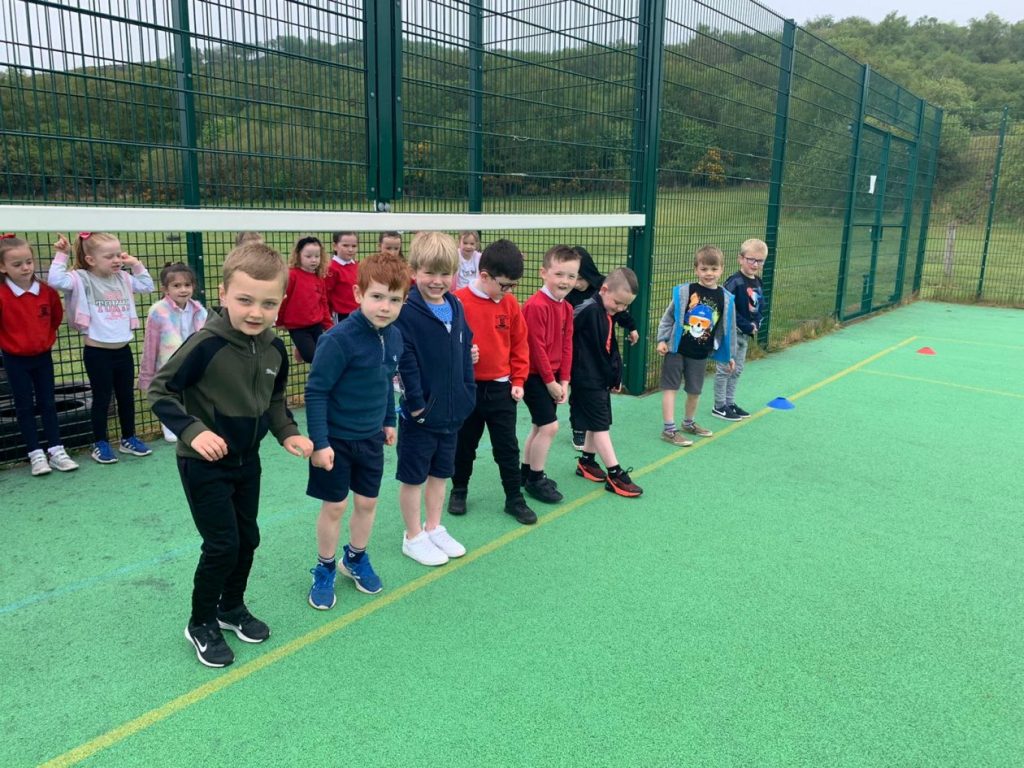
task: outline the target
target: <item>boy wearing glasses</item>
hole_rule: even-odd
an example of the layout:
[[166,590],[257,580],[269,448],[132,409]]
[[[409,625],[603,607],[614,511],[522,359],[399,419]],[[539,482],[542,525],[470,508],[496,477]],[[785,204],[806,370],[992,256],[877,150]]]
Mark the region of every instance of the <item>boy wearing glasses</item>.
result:
[[479,358],[474,367],[476,386],[476,402],[473,410],[463,423],[458,434],[448,512],[453,515],[464,515],[467,510],[468,485],[478,445],[486,425],[505,496],[504,511],[526,526],[537,521],[536,515],[526,504],[521,488],[520,455],[516,431],[516,406],[523,397],[525,380],[529,374],[529,353],[526,324],[513,292],[524,271],[524,256],[512,241],[502,239],[489,244],[481,254],[477,279],[454,293],[462,303],[466,319],[479,350]]
[[736,385],[743,370],[748,346],[758,332],[763,317],[763,287],[759,273],[767,257],[767,246],[761,239],[750,238],[742,243],[739,255],[739,270],[728,278],[723,287],[735,296],[737,336],[734,370],[730,371],[726,365],[717,363],[714,386],[715,402],[712,412],[714,416],[727,421],[737,421],[750,417],[749,413],[735,404]]

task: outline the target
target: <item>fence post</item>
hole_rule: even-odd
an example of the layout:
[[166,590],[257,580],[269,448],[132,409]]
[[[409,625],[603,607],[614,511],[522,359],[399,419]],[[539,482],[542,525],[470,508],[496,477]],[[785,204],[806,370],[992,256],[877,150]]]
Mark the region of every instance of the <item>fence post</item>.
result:
[[[189,0],[177,0],[172,7],[172,24],[177,33],[173,36],[177,107],[179,119],[179,140],[182,147],[181,155],[184,208],[199,208],[201,200],[198,163],[198,136],[194,96],[194,81],[192,64],[189,7]],[[196,274],[196,298],[207,305],[202,232],[186,232],[187,261]]]
[[905,196],[897,274],[892,301],[897,304],[902,299],[906,268],[906,263],[909,240],[909,233],[913,210],[913,203],[916,195],[919,161],[924,123],[925,100],[919,99],[916,133],[913,153],[908,171],[907,189]]
[[469,7],[469,120],[470,127],[469,142],[469,212],[481,212],[483,208],[483,84],[484,77],[483,64],[483,8],[481,0],[471,0]]
[[634,125],[630,191],[630,211],[636,213],[643,213],[646,217],[644,226],[631,228],[628,235],[627,264],[637,275],[640,291],[629,311],[637,319],[640,338],[636,345],[624,344],[625,369],[624,384],[631,393],[639,394],[645,390],[649,347],[648,338],[652,283],[658,164],[665,0],[641,0],[639,11],[639,38],[637,48],[636,92],[634,104]]
[[767,254],[762,276],[764,309],[763,320],[757,335],[758,343],[767,347],[771,322],[771,304],[768,299],[773,296],[774,275],[778,251],[779,223],[781,215],[782,185],[784,171],[788,128],[788,116],[792,86],[796,31],[797,27],[794,20],[786,19],[784,25],[780,58],[770,183],[765,235]]
[[367,187],[369,197],[380,206],[402,196],[402,160],[401,55],[401,12],[399,0],[364,3],[364,30],[368,159]]
[[843,319],[843,305],[849,259],[849,254],[856,197],[856,186],[859,173],[861,137],[870,84],[870,68],[866,63],[862,68],[862,75],[860,97],[855,122],[851,124],[852,140],[852,156],[850,166],[847,203],[844,220],[835,308],[836,319]]
[[930,223],[930,216],[941,130],[943,111],[939,108],[933,106],[935,117],[933,121],[931,156],[929,162],[927,194],[923,206],[913,284],[913,293],[917,295],[920,291]]
[[987,258],[990,245],[992,227],[1003,153],[1008,119],[1008,106],[1004,106],[1001,117],[999,138],[991,185],[979,277],[975,300],[981,300],[983,291],[987,262]]

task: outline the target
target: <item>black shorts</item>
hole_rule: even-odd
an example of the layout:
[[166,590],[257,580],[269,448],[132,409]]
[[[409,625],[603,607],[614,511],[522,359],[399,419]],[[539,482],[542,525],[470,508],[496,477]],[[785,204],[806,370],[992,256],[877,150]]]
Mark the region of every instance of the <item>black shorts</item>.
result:
[[396,480],[411,485],[419,485],[425,482],[428,476],[445,479],[452,477],[454,473],[454,459],[458,436],[457,432],[446,434],[425,429],[416,422],[401,416],[399,422]]
[[582,431],[604,432],[609,430],[612,423],[611,402],[609,389],[597,389],[581,388],[572,386],[570,396],[570,400],[573,410],[575,421],[574,429]]
[[379,494],[383,471],[383,455],[384,435],[382,430],[379,436],[360,440],[341,440],[329,438],[330,444],[334,451],[334,465],[331,471],[309,465],[309,477],[306,492],[308,496],[327,502],[335,503],[343,501],[348,497],[349,491],[367,498],[376,498]]
[[532,423],[537,426],[543,426],[557,421],[556,404],[547,390],[546,386],[538,374],[530,374],[525,382],[523,399],[531,415]]

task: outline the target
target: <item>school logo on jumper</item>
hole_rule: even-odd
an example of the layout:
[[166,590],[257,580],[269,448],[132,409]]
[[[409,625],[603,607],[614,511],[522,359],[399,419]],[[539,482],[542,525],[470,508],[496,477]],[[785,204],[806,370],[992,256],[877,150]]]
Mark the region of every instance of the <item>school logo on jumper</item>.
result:
[[508,330],[510,326],[509,325],[509,316],[504,314],[496,315],[495,324],[495,328],[499,330]]
[[691,297],[689,305],[684,318],[684,330],[697,340],[705,340],[710,337],[711,330],[717,320],[717,311],[714,306],[701,301],[698,294],[694,293]]

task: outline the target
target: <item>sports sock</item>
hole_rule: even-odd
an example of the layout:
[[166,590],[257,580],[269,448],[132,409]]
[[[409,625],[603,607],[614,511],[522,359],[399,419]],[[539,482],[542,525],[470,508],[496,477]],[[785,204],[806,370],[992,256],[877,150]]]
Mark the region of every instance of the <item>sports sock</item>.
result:
[[583,451],[581,454],[581,460],[585,463],[595,463],[595,453]]
[[360,561],[365,553],[365,548],[361,549],[355,547],[349,543],[346,553],[346,560],[349,562],[356,562]]
[[534,482],[538,481],[542,478],[543,474],[543,470],[536,471],[528,468],[527,475],[528,480]]
[[667,421],[663,423],[664,431],[670,433],[674,433],[678,430],[674,422],[675,421]]
[[318,555],[318,560],[319,564],[323,565],[328,571],[332,572],[336,570],[336,560],[334,556],[327,558]]
[[621,465],[617,465],[607,468],[607,474],[610,476],[615,477],[622,473]]

